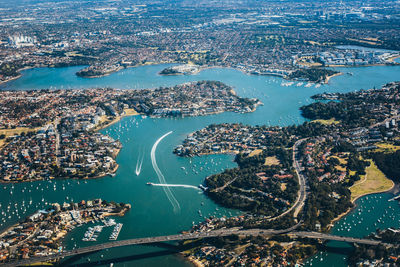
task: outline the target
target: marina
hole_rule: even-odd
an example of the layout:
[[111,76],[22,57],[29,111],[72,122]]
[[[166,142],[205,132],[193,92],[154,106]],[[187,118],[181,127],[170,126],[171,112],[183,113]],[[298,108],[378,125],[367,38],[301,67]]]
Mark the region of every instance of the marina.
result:
[[92,241],[92,242],[96,241],[103,230],[104,227],[109,227],[113,226],[118,225],[115,220],[115,219],[111,219],[113,218],[107,220],[105,219],[102,220],[103,225],[97,225],[93,227],[89,227],[85,233],[84,234],[84,238],[83,236],[82,241],[89,242],[87,241]]
[[85,233],[83,239],[82,237],[82,241],[97,241],[97,239],[99,235],[102,231],[103,230],[103,226],[96,226],[94,227],[89,227],[87,231]]
[[109,240],[117,240],[117,239],[122,228],[123,224],[119,223],[117,224],[116,224],[114,228],[112,233],[111,234],[109,238]]

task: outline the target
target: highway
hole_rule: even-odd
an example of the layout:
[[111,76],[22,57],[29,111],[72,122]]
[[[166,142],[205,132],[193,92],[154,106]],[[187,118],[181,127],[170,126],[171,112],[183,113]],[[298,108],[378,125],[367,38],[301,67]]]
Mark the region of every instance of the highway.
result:
[[345,242],[362,244],[373,245],[381,244],[387,246],[391,245],[376,240],[364,239],[349,237],[338,236],[316,232],[296,231],[295,230],[299,225],[300,223],[288,229],[281,230],[265,229],[248,229],[246,230],[234,228],[230,229],[223,229],[199,233],[181,234],[162,236],[138,238],[131,239],[111,242],[75,249],[47,256],[30,258],[8,263],[1,266],[10,267],[28,265],[40,262],[46,262],[66,257],[90,253],[112,248],[127,246],[148,244],[161,242],[176,241],[223,236],[228,236],[233,234],[238,235],[248,235],[255,236],[264,235],[268,236],[286,234],[296,237],[316,239],[341,241]]
[[[4,265],[5,266],[18,266],[31,264],[39,262],[45,262],[66,257],[89,253],[111,248],[135,245],[147,244],[161,242],[174,241],[223,236],[228,236],[232,234],[245,235],[276,235],[288,233],[293,236],[304,237],[319,239],[344,241],[353,243],[376,244],[378,241],[367,240],[333,236],[319,233],[307,232],[294,232],[301,225],[301,221],[293,227],[284,230],[260,229],[241,230],[235,229],[229,229],[217,230],[209,232],[188,234],[183,234],[163,236],[154,237],[138,238],[126,240],[110,242],[71,250],[43,257],[37,257],[30,259],[26,259]],[[299,185],[299,192],[296,200],[292,207],[285,212],[268,220],[274,220],[284,216],[294,210],[294,217],[297,218],[305,203],[307,195],[306,188],[306,178],[301,173],[301,168],[297,158],[298,148],[307,138],[296,141],[296,142],[293,146],[293,166],[298,177]]]
[[[71,250],[47,256],[20,260],[2,265],[3,266],[19,266],[28,265],[40,262],[46,262],[72,256],[90,253],[112,248],[127,246],[148,244],[161,242],[176,241],[223,236],[228,236],[233,234],[238,235],[249,235],[253,236],[264,235],[269,236],[287,234],[293,237],[317,239],[322,240],[329,240],[370,245],[377,245],[381,244],[387,246],[391,246],[391,244],[383,243],[381,241],[349,237],[339,236],[316,232],[295,231],[302,223],[301,219],[296,225],[284,230],[262,229],[249,229],[245,230],[236,228],[224,229],[216,230],[208,232],[181,234],[163,236],[139,238],[110,242]],[[298,161],[298,148],[307,138],[297,140],[293,147],[293,166],[298,177],[299,185],[299,192],[296,200],[292,207],[285,212],[268,220],[274,220],[283,216],[294,210],[293,216],[297,219],[301,211],[305,204],[307,196],[307,192],[306,177],[302,174],[301,167]]]
[[306,238],[317,239],[335,241],[340,241],[344,242],[361,244],[370,245],[377,245],[381,244],[385,246],[392,246],[391,244],[385,243],[380,242],[382,241],[375,240],[358,238],[339,236],[322,233],[318,232],[297,231],[288,234],[293,236]]
[[298,200],[294,206],[295,208],[294,215],[293,213],[294,218],[297,218],[299,214],[303,207],[304,207],[307,196],[306,188],[306,179],[302,173],[301,172],[301,168],[299,163],[297,159],[298,148],[303,142],[307,140],[307,138],[303,139],[297,140],[293,147],[293,166],[295,169],[296,173],[298,177],[299,185],[299,191]]
[[292,150],[292,156],[293,166],[295,169],[298,178],[299,188],[298,194],[295,203],[287,210],[279,215],[272,218],[269,218],[268,221],[272,221],[280,218],[286,215],[292,211],[294,210],[294,215],[293,213],[294,218],[297,218],[305,203],[307,195],[306,194],[306,181],[305,176],[301,174],[301,170],[299,162],[297,160],[298,146],[308,139],[306,138],[298,140],[294,143]]

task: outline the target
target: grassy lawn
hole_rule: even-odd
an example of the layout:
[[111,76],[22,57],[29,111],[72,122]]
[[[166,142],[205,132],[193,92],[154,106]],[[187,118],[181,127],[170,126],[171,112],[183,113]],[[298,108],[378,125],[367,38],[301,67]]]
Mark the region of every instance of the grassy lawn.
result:
[[27,133],[30,132],[34,132],[41,128],[40,127],[36,128],[28,128],[22,127],[18,127],[14,129],[0,129],[0,135],[5,135],[5,139],[1,139],[0,142],[0,148],[2,148],[6,143],[6,138],[12,136],[16,135],[20,135],[23,132]]
[[336,167],[334,168],[340,171],[345,172],[347,171],[347,168],[346,168],[348,161],[348,159],[347,154],[345,157],[341,156],[337,156],[333,155],[334,156],[331,156],[327,158],[328,160],[332,158],[334,158],[338,160],[340,164],[340,165],[333,166]]
[[36,128],[28,128],[22,127],[18,127],[14,129],[0,129],[0,135],[4,134],[7,137],[15,135],[19,135],[23,132],[27,133],[28,132],[36,131],[41,128],[40,127]]
[[267,166],[279,165],[280,163],[280,161],[274,156],[270,156],[272,157],[267,157],[266,156],[264,165]]
[[344,172],[346,172],[347,169],[346,168],[339,165],[336,165],[335,168],[336,169],[339,171]]
[[287,189],[287,183],[281,183],[281,190],[284,191]]
[[243,253],[248,246],[250,246],[250,244],[243,244],[245,245],[240,245],[234,248],[235,253],[240,255],[241,254]]
[[325,120],[321,119],[310,121],[313,122],[317,123],[318,122],[324,125],[328,125],[341,123],[333,118],[332,118],[328,120]]
[[392,145],[394,144],[384,143],[380,143],[375,145],[379,148],[376,149],[377,152],[395,152],[399,150],[400,150],[400,146]]
[[262,150],[260,149],[255,149],[257,150],[253,150],[248,156],[248,157],[252,157],[260,154],[261,152],[262,154]]
[[123,115],[126,116],[130,116],[139,115],[139,114],[135,109],[131,109],[129,107],[128,109],[124,109],[125,114]]
[[328,161],[330,158],[334,158],[337,159],[340,163],[341,164],[347,165],[347,158],[345,159],[346,158],[341,158],[337,156],[330,156],[332,157],[328,157]]
[[391,189],[394,183],[390,180],[380,171],[371,159],[371,164],[366,170],[366,175],[358,181],[350,188],[351,194],[351,199],[352,201],[359,197],[363,195],[381,192],[387,191],[387,190]]

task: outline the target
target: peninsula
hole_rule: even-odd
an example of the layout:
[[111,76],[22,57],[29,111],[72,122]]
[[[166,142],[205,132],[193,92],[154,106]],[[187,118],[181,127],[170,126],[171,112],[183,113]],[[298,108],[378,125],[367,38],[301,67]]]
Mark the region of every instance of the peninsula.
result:
[[5,263],[19,259],[25,259],[38,256],[45,256],[57,253],[63,250],[62,241],[65,236],[73,229],[92,222],[102,221],[106,224],[105,218],[109,216],[124,216],[131,208],[131,204],[109,202],[99,199],[83,201],[77,203],[62,203],[64,204],[55,203],[50,207],[44,210],[40,210],[0,233],[0,263]]
[[19,182],[58,178],[76,178],[80,179],[101,177],[114,173],[119,168],[115,160],[122,146],[119,141],[96,131],[126,115],[139,113],[157,117],[171,117],[196,116],[227,112],[252,112],[261,104],[259,100],[244,98],[237,96],[232,88],[220,82],[208,81],[201,81],[164,88],[137,90],[94,89],[80,90],[0,91],[0,100],[0,182]]
[[[398,122],[400,82],[387,84],[382,89],[373,89],[343,94],[322,94],[314,96],[314,100],[323,98],[324,102],[316,102],[301,108],[303,115],[316,121],[303,123],[302,125],[283,127],[251,126],[239,124],[222,124],[212,125],[191,134],[173,151],[180,156],[191,157],[204,154],[235,153],[238,167],[207,177],[204,183],[206,194],[217,203],[230,208],[235,208],[246,212],[246,216],[238,216],[228,219],[211,218],[193,228],[197,231],[203,232],[212,229],[236,227],[255,228],[277,228],[294,226],[302,212],[300,224],[304,230],[325,232],[329,230],[333,221],[347,212],[354,206],[352,200],[360,194],[369,194],[391,189],[393,183],[383,176],[398,182],[399,169],[392,164],[397,161],[400,154],[397,148],[400,134]],[[238,249],[248,243],[259,251],[265,251],[272,259],[264,258],[268,263],[272,263],[273,240],[249,240],[242,237],[212,240],[184,254],[191,259],[209,265],[218,259],[224,259],[228,262],[255,263],[251,250]],[[285,259],[300,262],[309,253],[303,252],[303,256],[289,257],[293,249],[303,249],[304,244],[309,247],[308,252],[314,251],[319,246],[306,240],[297,240],[292,246],[279,248],[286,253]],[[298,180],[300,176],[306,179],[306,203],[301,209],[290,210],[300,192]],[[378,168],[384,173],[377,177]],[[289,238],[282,238],[286,241],[294,241]],[[375,177],[363,178],[371,175]]]

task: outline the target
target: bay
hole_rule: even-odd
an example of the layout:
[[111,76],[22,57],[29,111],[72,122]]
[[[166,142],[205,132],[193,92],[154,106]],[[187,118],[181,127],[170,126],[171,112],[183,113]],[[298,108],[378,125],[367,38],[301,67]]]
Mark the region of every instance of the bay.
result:
[[[264,104],[256,112],[247,114],[225,113],[211,116],[174,119],[156,119],[138,116],[128,117],[101,131],[121,141],[124,146],[116,160],[120,166],[115,177],[107,177],[88,181],[66,180],[44,181],[30,183],[2,185],[0,191],[0,211],[7,211],[7,216],[0,223],[2,229],[41,208],[47,207],[46,203],[76,201],[101,197],[106,200],[132,204],[132,209],[127,215],[115,220],[124,224],[119,239],[172,234],[190,228],[192,224],[203,220],[198,211],[204,215],[229,216],[238,214],[240,212],[219,207],[195,188],[170,188],[180,207],[176,213],[161,187],[147,186],[147,182],[159,182],[151,163],[150,154],[151,149],[156,140],[169,131],[174,132],[161,141],[156,151],[156,160],[168,183],[198,186],[207,176],[235,166],[232,155],[218,155],[199,157],[189,159],[176,157],[172,151],[189,133],[202,128],[212,123],[237,122],[254,125],[286,125],[302,123],[304,119],[299,112],[299,107],[312,102],[309,96],[324,92],[346,92],[363,89],[378,88],[388,82],[395,81],[399,76],[400,66],[380,66],[356,68],[337,68],[345,74],[332,78],[329,83],[318,88],[312,85],[296,82],[289,86],[284,86],[287,81],[277,77],[247,75],[234,69],[218,68],[204,70],[197,75],[183,76],[159,76],[158,72],[171,65],[165,64],[125,69],[105,77],[90,79],[77,77],[75,73],[80,67],[30,69],[23,71],[21,78],[1,85],[1,89],[21,90],[40,89],[67,89],[78,88],[111,87],[123,89],[140,89],[174,85],[190,81],[207,80],[217,80],[233,86],[238,95],[252,98],[257,96]],[[95,266],[100,259],[103,265],[108,266],[110,262],[118,263],[113,266],[159,266],[161,263],[166,266],[188,266],[186,262],[176,256],[164,255],[164,248],[137,246],[96,253],[74,262],[74,264],[88,264],[88,258]],[[67,248],[79,247],[94,244],[80,241],[88,226],[81,226],[67,236],[65,244]],[[357,236],[376,229],[370,229],[363,233],[359,227],[353,227],[346,234]],[[107,241],[111,229],[105,229],[99,237],[97,243]],[[368,215],[371,219],[377,219],[379,214],[356,213],[354,221]],[[366,207],[384,205],[386,200],[379,198],[376,203],[361,204]],[[143,164],[140,175],[135,174],[136,164],[143,157]],[[329,253],[323,257],[329,260],[344,256],[334,253]],[[344,219],[336,223],[332,231],[340,229]],[[391,202],[393,208],[398,208],[398,204]],[[346,266],[343,259],[339,266]],[[399,222],[400,215],[394,215]]]

